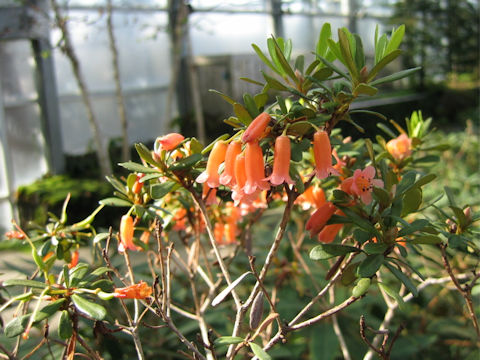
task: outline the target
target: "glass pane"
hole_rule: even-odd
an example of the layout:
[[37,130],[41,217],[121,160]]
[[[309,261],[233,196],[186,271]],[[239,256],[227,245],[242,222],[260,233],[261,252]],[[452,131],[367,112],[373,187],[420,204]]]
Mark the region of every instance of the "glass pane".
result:
[[36,92],[34,78],[35,65],[29,41],[10,41],[0,43],[0,77],[2,84],[2,88],[4,105],[17,104],[27,99],[31,100],[36,98]]
[[47,164],[45,158],[45,141],[41,131],[39,106],[36,104],[30,104],[17,107],[5,108],[5,117],[7,128],[8,149],[10,153],[11,160],[13,168],[13,187],[16,188],[21,185],[29,184],[47,172]]

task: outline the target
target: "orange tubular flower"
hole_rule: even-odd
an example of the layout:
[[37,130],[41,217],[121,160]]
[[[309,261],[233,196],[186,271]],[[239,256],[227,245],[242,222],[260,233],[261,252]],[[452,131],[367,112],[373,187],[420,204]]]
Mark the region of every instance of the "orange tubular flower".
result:
[[77,250],[75,250],[72,254],[70,263],[68,264],[68,268],[71,269],[75,267],[78,263],[79,259],[79,251]]
[[134,230],[133,219],[130,215],[125,215],[121,217],[120,229],[120,233],[119,235],[120,239],[120,243],[118,247],[119,252],[123,252],[122,253],[128,249],[131,250],[137,250],[137,249],[133,242]]
[[264,163],[262,150],[258,143],[259,142],[248,142],[245,151],[245,162],[246,182],[244,188],[244,193],[248,195],[253,193],[257,190],[268,190],[270,187],[269,183],[265,180],[265,167]]
[[325,194],[322,188],[311,185],[297,198],[297,203],[301,204],[303,210],[307,210],[313,207],[319,208],[322,204],[326,202]]
[[261,138],[265,131],[265,130],[271,119],[270,114],[263,112],[256,117],[250,124],[245,131],[242,137],[242,140],[245,144],[253,141],[257,141]]
[[220,185],[218,169],[221,164],[225,159],[227,148],[227,144],[223,141],[218,141],[214,145],[207,162],[206,170],[197,177],[196,181],[200,183],[206,183],[211,188],[216,188]]
[[144,231],[140,237],[140,241],[144,243],[144,244],[148,244],[150,239],[150,235],[151,235],[149,231]]
[[317,235],[325,226],[327,222],[333,214],[337,208],[330,202],[326,202],[314,212],[309,219],[306,224],[306,231],[310,231],[311,237]]
[[291,185],[296,183],[290,178],[289,173],[291,154],[291,149],[290,140],[287,135],[283,135],[276,138],[275,144],[274,157],[273,173],[268,177],[264,180],[270,181],[271,185],[279,185],[285,182],[286,183]]
[[225,168],[219,179],[220,184],[227,186],[233,187],[235,184],[235,166],[236,158],[241,152],[241,148],[242,146],[240,142],[234,141],[229,144],[226,152],[225,159]]
[[144,299],[152,294],[152,288],[143,281],[141,281],[137,284],[133,284],[133,285],[121,288],[116,288],[114,291],[114,297],[125,299]]
[[218,204],[217,198],[216,195],[217,189],[215,188],[211,188],[206,184],[204,182],[202,192],[202,196],[204,199],[206,205],[214,205]]
[[184,136],[180,134],[176,133],[171,133],[164,136],[160,137],[157,138],[155,144],[155,151],[156,153],[160,151],[161,150],[171,150],[175,148],[184,140]]
[[[333,242],[336,236],[343,226],[343,224],[333,224],[329,225],[326,225],[320,232],[318,236],[318,240],[321,242],[325,243],[329,243]],[[336,210],[334,214],[342,216],[344,216],[343,212],[339,210]]]
[[404,132],[400,136],[387,142],[386,147],[388,152],[392,155],[395,160],[399,161],[403,160],[409,156],[410,156],[412,152],[411,147],[411,140]]
[[316,175],[319,179],[323,179],[333,174],[336,175],[340,175],[338,171],[332,166],[332,150],[330,142],[329,137],[326,131],[318,131],[314,133],[313,144],[313,148],[314,156],[316,167],[315,171]]
[[217,222],[214,226],[214,235],[215,241],[219,244],[223,244],[224,240],[223,242],[224,231],[225,225],[221,222]]
[[246,194],[244,191],[245,185],[247,181],[246,168],[246,162],[245,155],[241,153],[237,157],[235,163],[234,169],[235,175],[235,184],[233,188],[232,194],[232,198],[234,201],[235,206],[237,206],[241,203],[251,204],[258,196],[260,190],[255,191],[251,194]]

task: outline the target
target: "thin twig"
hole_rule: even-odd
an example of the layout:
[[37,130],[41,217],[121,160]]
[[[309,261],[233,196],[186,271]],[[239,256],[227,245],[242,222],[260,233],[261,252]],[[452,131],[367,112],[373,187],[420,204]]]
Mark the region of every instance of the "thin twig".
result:
[[469,315],[471,319],[476,332],[478,338],[480,338],[480,328],[477,317],[476,317],[472,298],[471,293],[471,288],[468,286],[462,287],[455,276],[449,262],[446,251],[446,246],[448,245],[443,244],[439,244],[438,246],[441,252],[443,262],[444,266],[452,281],[458,290],[465,300],[468,309]]
[[[340,346],[343,356],[345,360],[351,360],[351,356],[348,349],[346,342],[340,327],[337,316],[336,314],[333,314],[332,317],[333,328],[336,335],[339,341]],[[330,289],[329,293],[330,299],[330,303],[333,305],[335,302],[335,293],[333,285]]]

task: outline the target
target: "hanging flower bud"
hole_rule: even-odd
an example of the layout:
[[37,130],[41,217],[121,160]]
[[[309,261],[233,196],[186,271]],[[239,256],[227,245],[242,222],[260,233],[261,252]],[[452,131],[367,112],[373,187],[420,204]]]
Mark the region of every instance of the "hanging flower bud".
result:
[[180,134],[176,133],[171,133],[164,136],[160,137],[157,138],[155,142],[155,153],[157,153],[161,151],[162,150],[167,150],[165,151],[171,150],[175,148],[184,140],[184,136]]
[[289,173],[291,154],[291,148],[289,136],[283,135],[276,138],[275,142],[274,159],[273,171],[271,175],[264,180],[269,181],[273,185],[279,185],[285,182],[286,183],[291,185],[296,183],[290,178]]
[[226,152],[225,161],[225,167],[223,172],[220,176],[219,181],[221,185],[233,187],[235,184],[235,166],[236,158],[241,152],[241,147],[242,147],[241,143],[237,141],[234,141],[229,144]]
[[242,142],[246,143],[254,141],[258,141],[263,135],[267,126],[271,119],[270,114],[263,112],[256,117],[249,125],[245,131],[242,137]]
[[[318,236],[318,240],[323,243],[329,243],[333,242],[335,238],[338,233],[342,228],[344,224],[339,223],[341,224],[334,224],[326,225],[320,232]],[[344,216],[343,212],[339,210],[336,210],[334,214],[342,216]]]
[[323,179],[333,174],[337,176],[341,174],[332,166],[332,151],[329,137],[326,131],[318,131],[314,133],[313,144],[313,148],[314,156],[316,167],[315,171],[316,175],[319,179]]
[[219,221],[220,222],[216,222],[214,226],[214,236],[216,243],[221,244],[219,245],[223,244],[224,228],[225,227],[224,223]]
[[121,288],[116,288],[114,291],[114,296],[118,298],[125,299],[144,299],[152,294],[152,288],[143,281],[141,281],[137,284],[133,284],[133,285]]
[[264,163],[262,150],[258,142],[248,142],[246,146],[245,153],[245,163],[246,181],[243,191],[244,189],[245,194],[253,194],[257,190],[266,190],[270,188],[269,183],[265,179],[265,167]]
[[237,156],[235,163],[235,184],[232,191],[232,198],[236,207],[241,203],[244,204],[251,204],[258,196],[261,190],[257,190],[250,194],[246,194],[244,191],[245,185],[247,181],[246,168],[246,160],[245,155],[242,153]]
[[333,214],[337,208],[330,202],[326,202],[313,213],[309,219],[306,224],[306,231],[310,231],[311,237],[316,235],[323,229],[327,222]]
[[148,231],[143,231],[142,235],[140,237],[140,241],[145,244],[148,244],[150,239],[151,233]]
[[120,243],[118,248],[119,252],[123,252],[128,249],[131,250],[137,250],[137,249],[133,242],[134,231],[133,218],[129,215],[125,215],[121,217],[120,229],[120,233],[119,235],[120,239]]
[[211,188],[205,183],[204,182],[202,192],[202,196],[204,199],[206,205],[214,205],[218,204],[217,197],[216,198],[217,189],[215,188]]
[[200,183],[206,183],[211,188],[217,188],[219,185],[219,175],[218,170],[222,162],[224,162],[227,148],[227,144],[223,141],[218,141],[214,145],[207,162],[206,170],[197,177],[196,181]]

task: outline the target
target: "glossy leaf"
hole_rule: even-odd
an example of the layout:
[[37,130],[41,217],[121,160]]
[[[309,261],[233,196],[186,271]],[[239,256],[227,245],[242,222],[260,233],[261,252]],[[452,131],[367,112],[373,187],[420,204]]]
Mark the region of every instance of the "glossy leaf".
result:
[[158,200],[162,198],[173,190],[177,183],[176,183],[172,181],[167,181],[167,182],[156,184],[151,186],[150,191],[150,195],[153,199]]
[[418,292],[417,289],[413,283],[404,273],[394,266],[386,262],[385,265],[392,273],[393,275],[399,279],[414,296],[418,296]]
[[381,70],[387,65],[394,60],[401,54],[401,50],[398,50],[398,49],[388,54],[379,61],[370,72],[366,82],[368,82],[372,81],[376,76],[380,70]]
[[403,201],[403,205],[401,215],[403,217],[418,210],[422,202],[422,190],[419,188],[414,187],[405,193]]
[[41,289],[45,289],[48,285],[44,283],[38,281],[22,279],[11,279],[3,281],[2,285],[6,287],[11,286],[22,286]]
[[371,96],[375,95],[378,91],[378,89],[372,86],[362,83],[358,84],[353,91],[354,95],[367,95]]
[[5,336],[9,338],[18,336],[24,332],[27,325],[29,321],[30,317],[31,314],[25,314],[27,315],[22,315],[15,318],[5,325],[4,332]]
[[273,89],[282,91],[286,91],[287,89],[288,88],[277,80],[271,77],[262,71],[262,74],[269,86]]
[[272,359],[268,353],[267,353],[258,345],[256,343],[250,342],[249,345],[255,355],[256,356],[257,356],[259,360],[270,360]]
[[380,78],[377,79],[371,82],[370,81],[370,85],[375,86],[386,83],[392,82],[409,76],[413,74],[421,69],[421,67],[414,67],[416,68],[412,68],[397,72],[393,74]]
[[65,340],[71,337],[73,333],[73,327],[69,314],[67,310],[63,310],[60,317],[58,328],[58,334],[60,338]]
[[371,255],[368,255],[359,265],[357,269],[357,274],[361,277],[372,277],[379,269],[383,263],[384,261],[384,255],[382,254],[375,254]]
[[405,304],[405,303],[402,296],[395,290],[393,289],[389,286],[383,283],[379,282],[377,284],[385,293],[396,301],[400,308],[402,310]]
[[126,200],[114,197],[108,197],[110,198],[106,198],[99,201],[99,203],[106,206],[119,207],[131,207],[132,205],[132,203]]
[[128,170],[140,173],[153,173],[158,172],[158,170],[154,168],[147,167],[137,163],[129,161],[130,162],[119,163],[118,165],[123,167]]
[[159,164],[153,159],[151,151],[143,144],[141,143],[136,143],[135,146],[135,148],[137,152],[141,159],[154,166],[156,166]]
[[61,298],[45,306],[36,313],[34,318],[34,322],[38,322],[43,320],[55,314],[64,303],[66,300],[65,298]]
[[324,23],[320,32],[318,40],[316,46],[316,53],[325,58],[328,50],[328,41],[332,36],[331,27],[329,23]]
[[240,337],[224,336],[223,336],[214,340],[214,346],[222,346],[234,344],[238,344],[244,341],[244,339]]
[[103,320],[106,315],[106,309],[102,306],[86,299],[76,294],[72,294],[71,298],[74,304],[78,311],[91,317],[96,320]]
[[256,44],[252,44],[252,46],[254,50],[262,61],[272,70],[277,73],[277,74],[282,75],[273,64],[265,55]]
[[199,162],[202,158],[202,154],[198,153],[191,155],[176,162],[172,165],[169,168],[170,171],[178,171],[190,169]]
[[409,224],[409,226],[406,226],[401,229],[398,234],[398,237],[401,237],[409,235],[417,231],[421,230],[427,226],[431,224],[430,223],[429,221],[425,219],[418,219]]
[[217,90],[213,89],[209,89],[208,91],[218,95],[227,102],[232,105],[233,105],[237,102],[229,96]]
[[400,45],[402,41],[405,31],[405,25],[401,25],[400,27],[393,31],[392,30],[392,35],[385,50],[385,53],[388,54],[397,49]]
[[363,249],[366,253],[370,255],[375,254],[383,254],[389,247],[390,246],[384,243],[367,243],[363,248]]
[[246,125],[250,124],[252,120],[252,116],[246,108],[242,105],[238,103],[234,103],[233,105],[233,109],[239,121]]
[[335,244],[321,244],[316,246],[311,250],[309,255],[312,260],[324,260],[338,256],[345,255],[352,252],[357,252],[361,251],[358,248],[351,246]]

